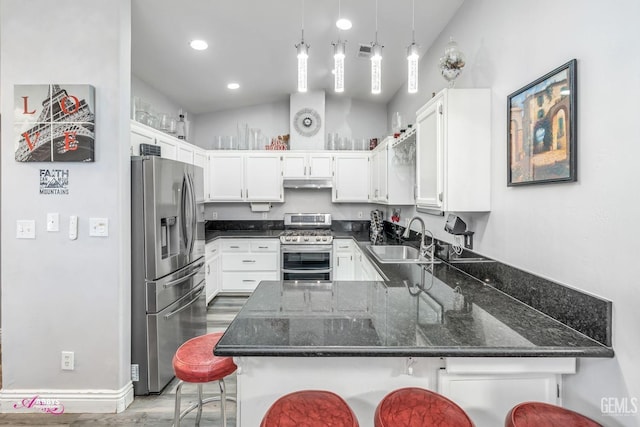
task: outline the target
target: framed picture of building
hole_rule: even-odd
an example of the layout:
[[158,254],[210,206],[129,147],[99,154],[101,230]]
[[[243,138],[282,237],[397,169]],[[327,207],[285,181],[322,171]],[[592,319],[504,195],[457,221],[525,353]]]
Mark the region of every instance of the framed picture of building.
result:
[[577,180],[577,132],[577,80],[576,60],[574,59],[507,96],[508,155],[507,186],[513,186],[544,183],[571,182]]
[[15,159],[19,162],[95,162],[95,89],[92,85],[76,84],[65,85],[57,84],[35,84],[31,85],[14,85],[14,94]]

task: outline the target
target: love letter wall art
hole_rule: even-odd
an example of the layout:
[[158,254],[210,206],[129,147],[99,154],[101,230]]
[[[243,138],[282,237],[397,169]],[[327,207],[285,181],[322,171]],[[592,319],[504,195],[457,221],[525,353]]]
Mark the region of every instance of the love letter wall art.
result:
[[15,159],[19,162],[92,162],[96,159],[94,155],[95,129],[95,88],[90,85],[71,85],[48,84],[44,85],[14,85],[14,121],[16,140]]

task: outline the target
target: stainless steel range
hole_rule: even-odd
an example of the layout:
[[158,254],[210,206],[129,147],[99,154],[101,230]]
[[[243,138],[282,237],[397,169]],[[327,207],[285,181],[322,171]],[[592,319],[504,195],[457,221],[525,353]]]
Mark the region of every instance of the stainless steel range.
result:
[[295,214],[285,214],[284,222],[285,230],[280,236],[281,246],[282,272],[281,276],[282,280],[314,281],[332,281],[332,268],[333,236],[331,232],[331,214],[311,213],[297,213]]

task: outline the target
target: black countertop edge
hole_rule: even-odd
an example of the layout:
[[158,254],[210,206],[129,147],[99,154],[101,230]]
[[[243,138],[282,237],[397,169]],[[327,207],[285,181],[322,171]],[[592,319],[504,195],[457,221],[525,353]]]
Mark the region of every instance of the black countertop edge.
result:
[[369,347],[358,348],[320,347],[300,347],[289,349],[274,347],[248,347],[242,346],[221,348],[217,346],[213,353],[218,356],[231,356],[242,357],[247,356],[270,357],[430,357],[434,358],[441,357],[533,357],[538,358],[543,357],[610,358],[614,356],[613,349],[604,347],[582,348],[570,350],[563,348],[543,348],[533,349],[511,348],[474,348],[428,347],[418,350],[414,347],[402,348],[379,348],[373,349]]

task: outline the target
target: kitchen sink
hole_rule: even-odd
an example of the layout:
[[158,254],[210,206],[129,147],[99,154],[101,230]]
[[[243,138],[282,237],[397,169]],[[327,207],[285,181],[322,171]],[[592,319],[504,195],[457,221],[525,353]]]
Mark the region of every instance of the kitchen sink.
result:
[[432,263],[432,261],[420,255],[418,250],[414,247],[401,245],[378,245],[374,246],[368,246],[367,248],[377,261],[381,263],[395,263],[418,264],[423,264]]

